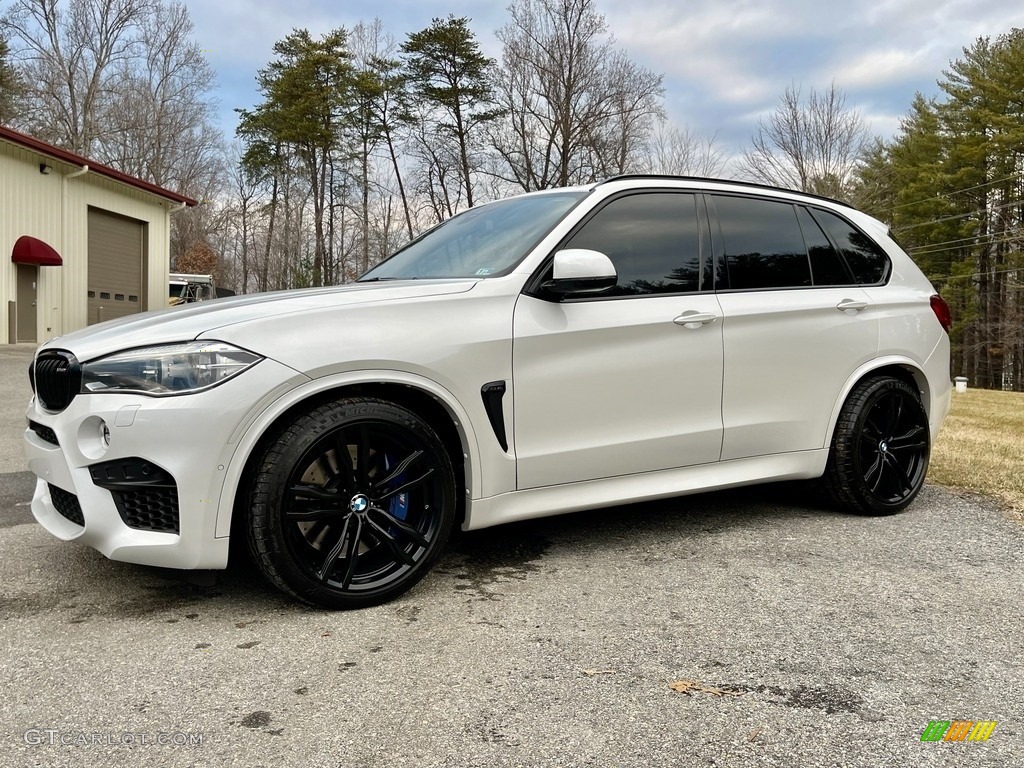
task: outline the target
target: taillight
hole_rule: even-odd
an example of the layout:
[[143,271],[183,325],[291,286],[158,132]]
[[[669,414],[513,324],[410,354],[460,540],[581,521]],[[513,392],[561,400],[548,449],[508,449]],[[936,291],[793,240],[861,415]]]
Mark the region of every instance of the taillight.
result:
[[952,314],[949,306],[945,300],[940,296],[936,294],[930,297],[930,304],[933,311],[940,324],[947,333],[950,331],[952,324]]

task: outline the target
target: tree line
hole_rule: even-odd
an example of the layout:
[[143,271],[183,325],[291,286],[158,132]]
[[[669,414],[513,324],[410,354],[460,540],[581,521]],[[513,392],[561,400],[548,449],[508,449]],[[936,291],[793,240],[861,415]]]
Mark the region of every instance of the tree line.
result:
[[591,182],[619,173],[645,172],[738,177],[849,200],[884,221],[954,308],[954,370],[978,386],[1024,390],[1024,311],[1021,288],[1024,175],[1024,45],[1021,30],[973,42],[938,80],[939,95],[915,97],[896,137],[876,139],[836,82],[821,90],[792,84],[755,127],[748,146],[732,158],[718,141],[667,121],[663,105],[663,77],[635,63],[619,46],[594,0],[512,0],[505,23],[495,33],[501,52],[495,61],[485,56],[468,18],[449,16],[397,39],[376,19],[316,36],[297,28],[274,44],[272,60],[255,75],[261,100],[240,110],[237,133],[228,139],[215,127],[214,74],[194,39],[188,11],[175,0],[13,0],[0,16],[0,121],[204,202],[172,218],[172,260],[179,271],[216,272],[221,284],[242,292],[342,283],[353,279],[418,234],[462,209],[512,193]]
[[953,371],[981,387],[1024,391],[1024,99],[1024,30],[1016,29],[995,38],[981,37],[963,51],[963,56],[952,62],[937,83],[942,96],[917,95],[893,140],[873,142],[864,152],[852,196],[861,208],[890,224],[894,235],[950,303],[955,318]]
[[[242,282],[260,289],[274,285],[315,285],[349,281],[424,229],[480,202],[515,192],[587,182],[641,167],[655,125],[663,119],[661,77],[633,63],[617,48],[592,0],[517,0],[510,8],[511,20],[496,33],[504,48],[500,62],[485,57],[467,19],[449,16],[396,42],[377,21],[334,30],[318,38],[298,29],[274,45],[275,59],[256,76],[263,99],[253,110],[240,110],[242,204],[248,242],[241,243]],[[306,232],[311,241],[303,244],[295,233]]]
[[298,28],[274,44],[274,58],[256,74],[261,102],[240,110],[236,136],[224,137],[214,127],[213,72],[195,41],[187,8],[173,0],[12,0],[0,18],[0,120],[41,138],[203,201],[204,206],[174,215],[171,247],[175,268],[220,272],[221,282],[243,292],[344,282],[354,278],[419,233],[461,209],[517,191],[588,182],[621,172],[663,169],[678,173],[720,173],[725,159],[721,145],[665,121],[662,76],[637,65],[619,48],[594,0],[514,0],[507,21],[495,34],[501,44],[500,61],[485,57],[468,18],[449,16],[397,39],[377,19],[317,36]]

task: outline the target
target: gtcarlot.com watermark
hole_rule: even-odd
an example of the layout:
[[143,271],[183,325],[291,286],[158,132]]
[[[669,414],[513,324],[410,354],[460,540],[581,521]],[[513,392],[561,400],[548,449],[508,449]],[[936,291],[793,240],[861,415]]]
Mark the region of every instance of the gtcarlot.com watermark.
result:
[[27,729],[23,734],[23,742],[30,746],[79,746],[83,747],[100,746],[152,746],[197,747],[203,745],[205,734],[200,732],[108,732],[66,731],[50,728]]

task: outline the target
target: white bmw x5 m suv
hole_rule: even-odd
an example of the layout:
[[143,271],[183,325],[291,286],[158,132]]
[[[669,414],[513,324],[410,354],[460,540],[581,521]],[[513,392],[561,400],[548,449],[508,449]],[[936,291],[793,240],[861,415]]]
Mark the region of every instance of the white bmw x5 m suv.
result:
[[297,598],[331,609],[385,602],[416,584],[436,561],[454,525],[476,529],[520,519],[774,480],[822,478],[836,504],[856,514],[890,514],[907,507],[923,486],[930,450],[950,403],[948,307],[881,223],[837,201],[758,185],[695,178],[630,176],[588,186],[532,193],[471,208],[426,233],[351,285],[245,296],[153,312],[105,323],[49,341],[35,354],[25,447],[30,468],[39,477],[31,511],[52,535],[92,546],[112,559],[177,569],[223,569],[232,538],[242,539],[269,580]]

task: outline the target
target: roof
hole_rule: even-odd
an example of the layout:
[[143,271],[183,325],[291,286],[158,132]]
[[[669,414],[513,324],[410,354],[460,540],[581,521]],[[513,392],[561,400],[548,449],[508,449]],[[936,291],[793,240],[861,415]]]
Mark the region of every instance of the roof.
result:
[[80,168],[88,165],[88,171],[163,198],[192,207],[199,205],[196,200],[166,189],[147,181],[130,176],[115,169],[47,143],[30,136],[0,125],[0,139],[25,148],[54,159]]
[[613,176],[598,182],[592,186],[597,186],[618,181],[639,180],[664,180],[731,185],[788,193],[805,197],[821,200],[850,208],[851,204],[845,201],[826,196],[779,186],[775,186],[752,181],[695,176],[664,174],[647,174],[637,173]]

